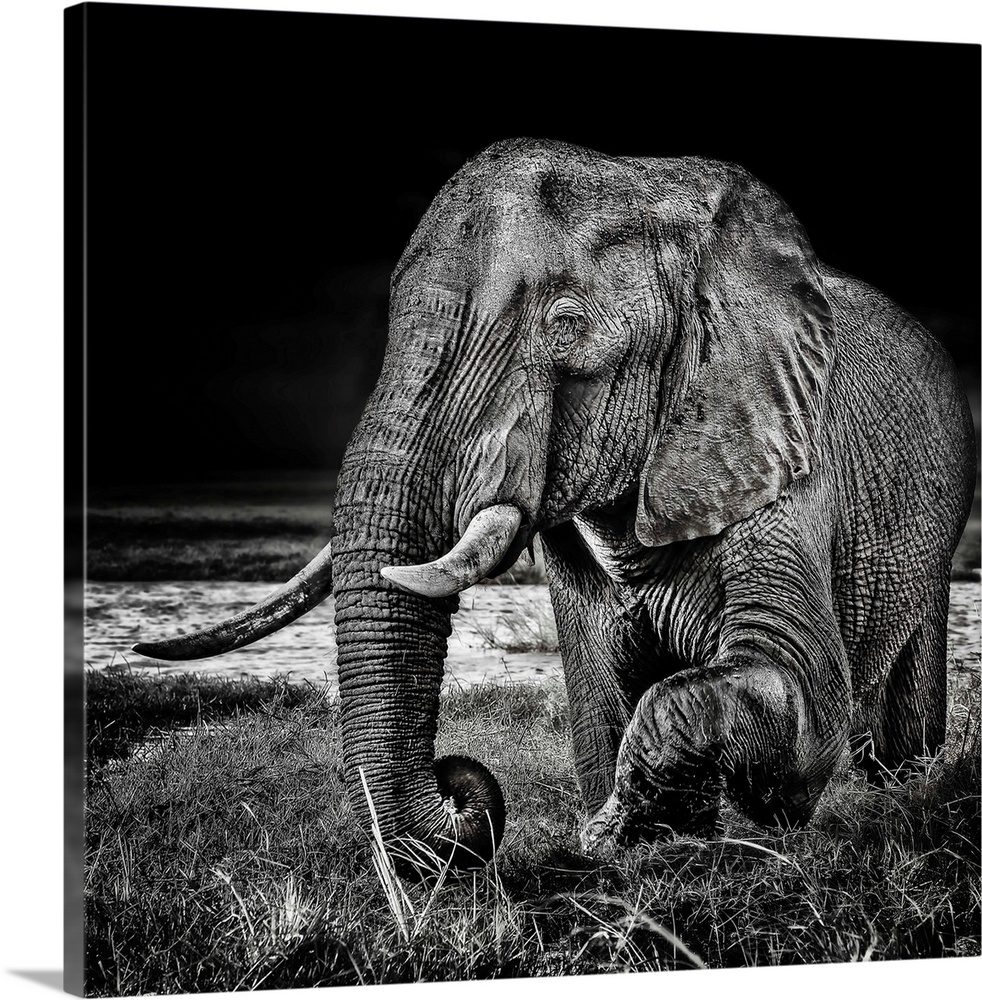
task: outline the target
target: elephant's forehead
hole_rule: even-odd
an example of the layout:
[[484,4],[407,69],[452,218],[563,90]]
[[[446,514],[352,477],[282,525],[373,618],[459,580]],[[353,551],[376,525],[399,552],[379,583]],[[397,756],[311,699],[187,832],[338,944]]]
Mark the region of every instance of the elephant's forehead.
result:
[[426,240],[444,266],[485,282],[489,309],[508,299],[518,282],[543,274],[575,271],[578,257],[588,255],[597,244],[609,239],[611,231],[625,232],[631,227],[639,228],[642,208],[637,181],[626,171],[602,174],[597,163],[559,161],[537,155],[502,165],[492,162],[459,176],[430,218]]
[[519,290],[558,277],[591,276],[602,255],[645,241],[655,229],[650,213],[661,203],[651,195],[660,190],[668,204],[678,200],[682,169],[672,161],[645,161],[607,156],[580,147],[528,140],[512,140],[493,146],[463,166],[445,185],[422,221],[394,273],[399,285],[434,285],[472,290],[477,307],[494,314],[515,301]]
[[551,151],[536,150],[519,155],[494,159],[494,153],[474,162],[460,173],[458,207],[469,214],[482,213],[495,215],[506,224],[509,220],[520,226],[538,218],[553,224],[568,232],[586,226],[600,214],[616,214],[637,209],[640,189],[635,173],[620,161],[583,150],[560,156]]

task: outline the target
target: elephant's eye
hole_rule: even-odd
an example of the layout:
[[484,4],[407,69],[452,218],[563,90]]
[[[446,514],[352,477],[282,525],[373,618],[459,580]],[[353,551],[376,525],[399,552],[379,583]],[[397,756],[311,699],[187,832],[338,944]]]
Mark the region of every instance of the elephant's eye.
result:
[[595,304],[568,296],[562,296],[553,301],[546,311],[544,318],[544,350],[560,374],[591,378],[610,366],[621,351],[626,341],[619,333],[621,328],[615,314],[600,311]]
[[547,310],[545,319],[547,324],[552,322],[559,318],[564,317],[573,316],[584,317],[585,311],[583,305],[576,300],[568,296],[562,296],[551,303]]
[[582,317],[562,316],[553,321],[549,328],[554,343],[558,346],[573,344],[579,337],[585,328],[585,323]]
[[550,335],[550,339],[555,346],[559,347],[572,345],[583,335],[587,328],[587,319],[582,305],[574,300],[564,297],[555,301],[548,309],[545,318],[545,323]]

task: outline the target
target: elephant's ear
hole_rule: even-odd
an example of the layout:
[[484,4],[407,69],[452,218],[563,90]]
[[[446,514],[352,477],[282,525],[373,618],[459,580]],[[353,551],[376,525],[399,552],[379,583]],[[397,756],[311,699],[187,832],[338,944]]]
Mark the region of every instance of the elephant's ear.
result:
[[694,272],[684,283],[675,341],[663,371],[662,395],[641,479],[636,530],[641,543],[654,546],[717,533],[776,499],[788,483],[807,475],[819,463],[818,444],[824,399],[834,355],[834,323],[815,255],[798,222],[780,199],[746,173],[730,168],[710,207],[712,218],[702,226],[691,254]]

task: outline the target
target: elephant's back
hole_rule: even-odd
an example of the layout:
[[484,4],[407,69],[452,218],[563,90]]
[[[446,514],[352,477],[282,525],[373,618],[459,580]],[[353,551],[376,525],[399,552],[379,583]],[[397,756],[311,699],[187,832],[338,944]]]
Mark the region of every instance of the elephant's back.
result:
[[831,465],[834,518],[833,582],[844,639],[855,650],[880,649],[887,658],[892,654],[885,646],[905,642],[919,612],[943,586],[946,592],[951,558],[965,524],[975,487],[975,447],[972,415],[958,373],[948,353],[920,323],[879,291],[850,276],[825,267],[823,277],[836,322],[837,348],[835,371],[829,391],[825,432],[828,452],[836,457]]
[[888,479],[897,476],[896,488],[907,494],[918,483],[924,491],[950,495],[958,508],[971,500],[975,476],[975,436],[972,416],[963,384],[949,353],[921,323],[877,289],[853,277],[823,266],[823,279],[836,322],[836,368],[829,394],[829,413],[836,441],[854,445],[848,463],[860,475],[868,467]]

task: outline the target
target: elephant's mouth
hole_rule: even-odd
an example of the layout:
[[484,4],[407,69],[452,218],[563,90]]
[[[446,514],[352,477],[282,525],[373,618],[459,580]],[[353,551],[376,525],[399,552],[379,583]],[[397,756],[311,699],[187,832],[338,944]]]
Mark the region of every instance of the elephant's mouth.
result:
[[527,552],[530,558],[534,561],[533,542],[537,529],[528,520],[522,520],[515,538],[499,562],[488,571],[486,577],[496,577],[506,572],[512,568],[523,552]]

